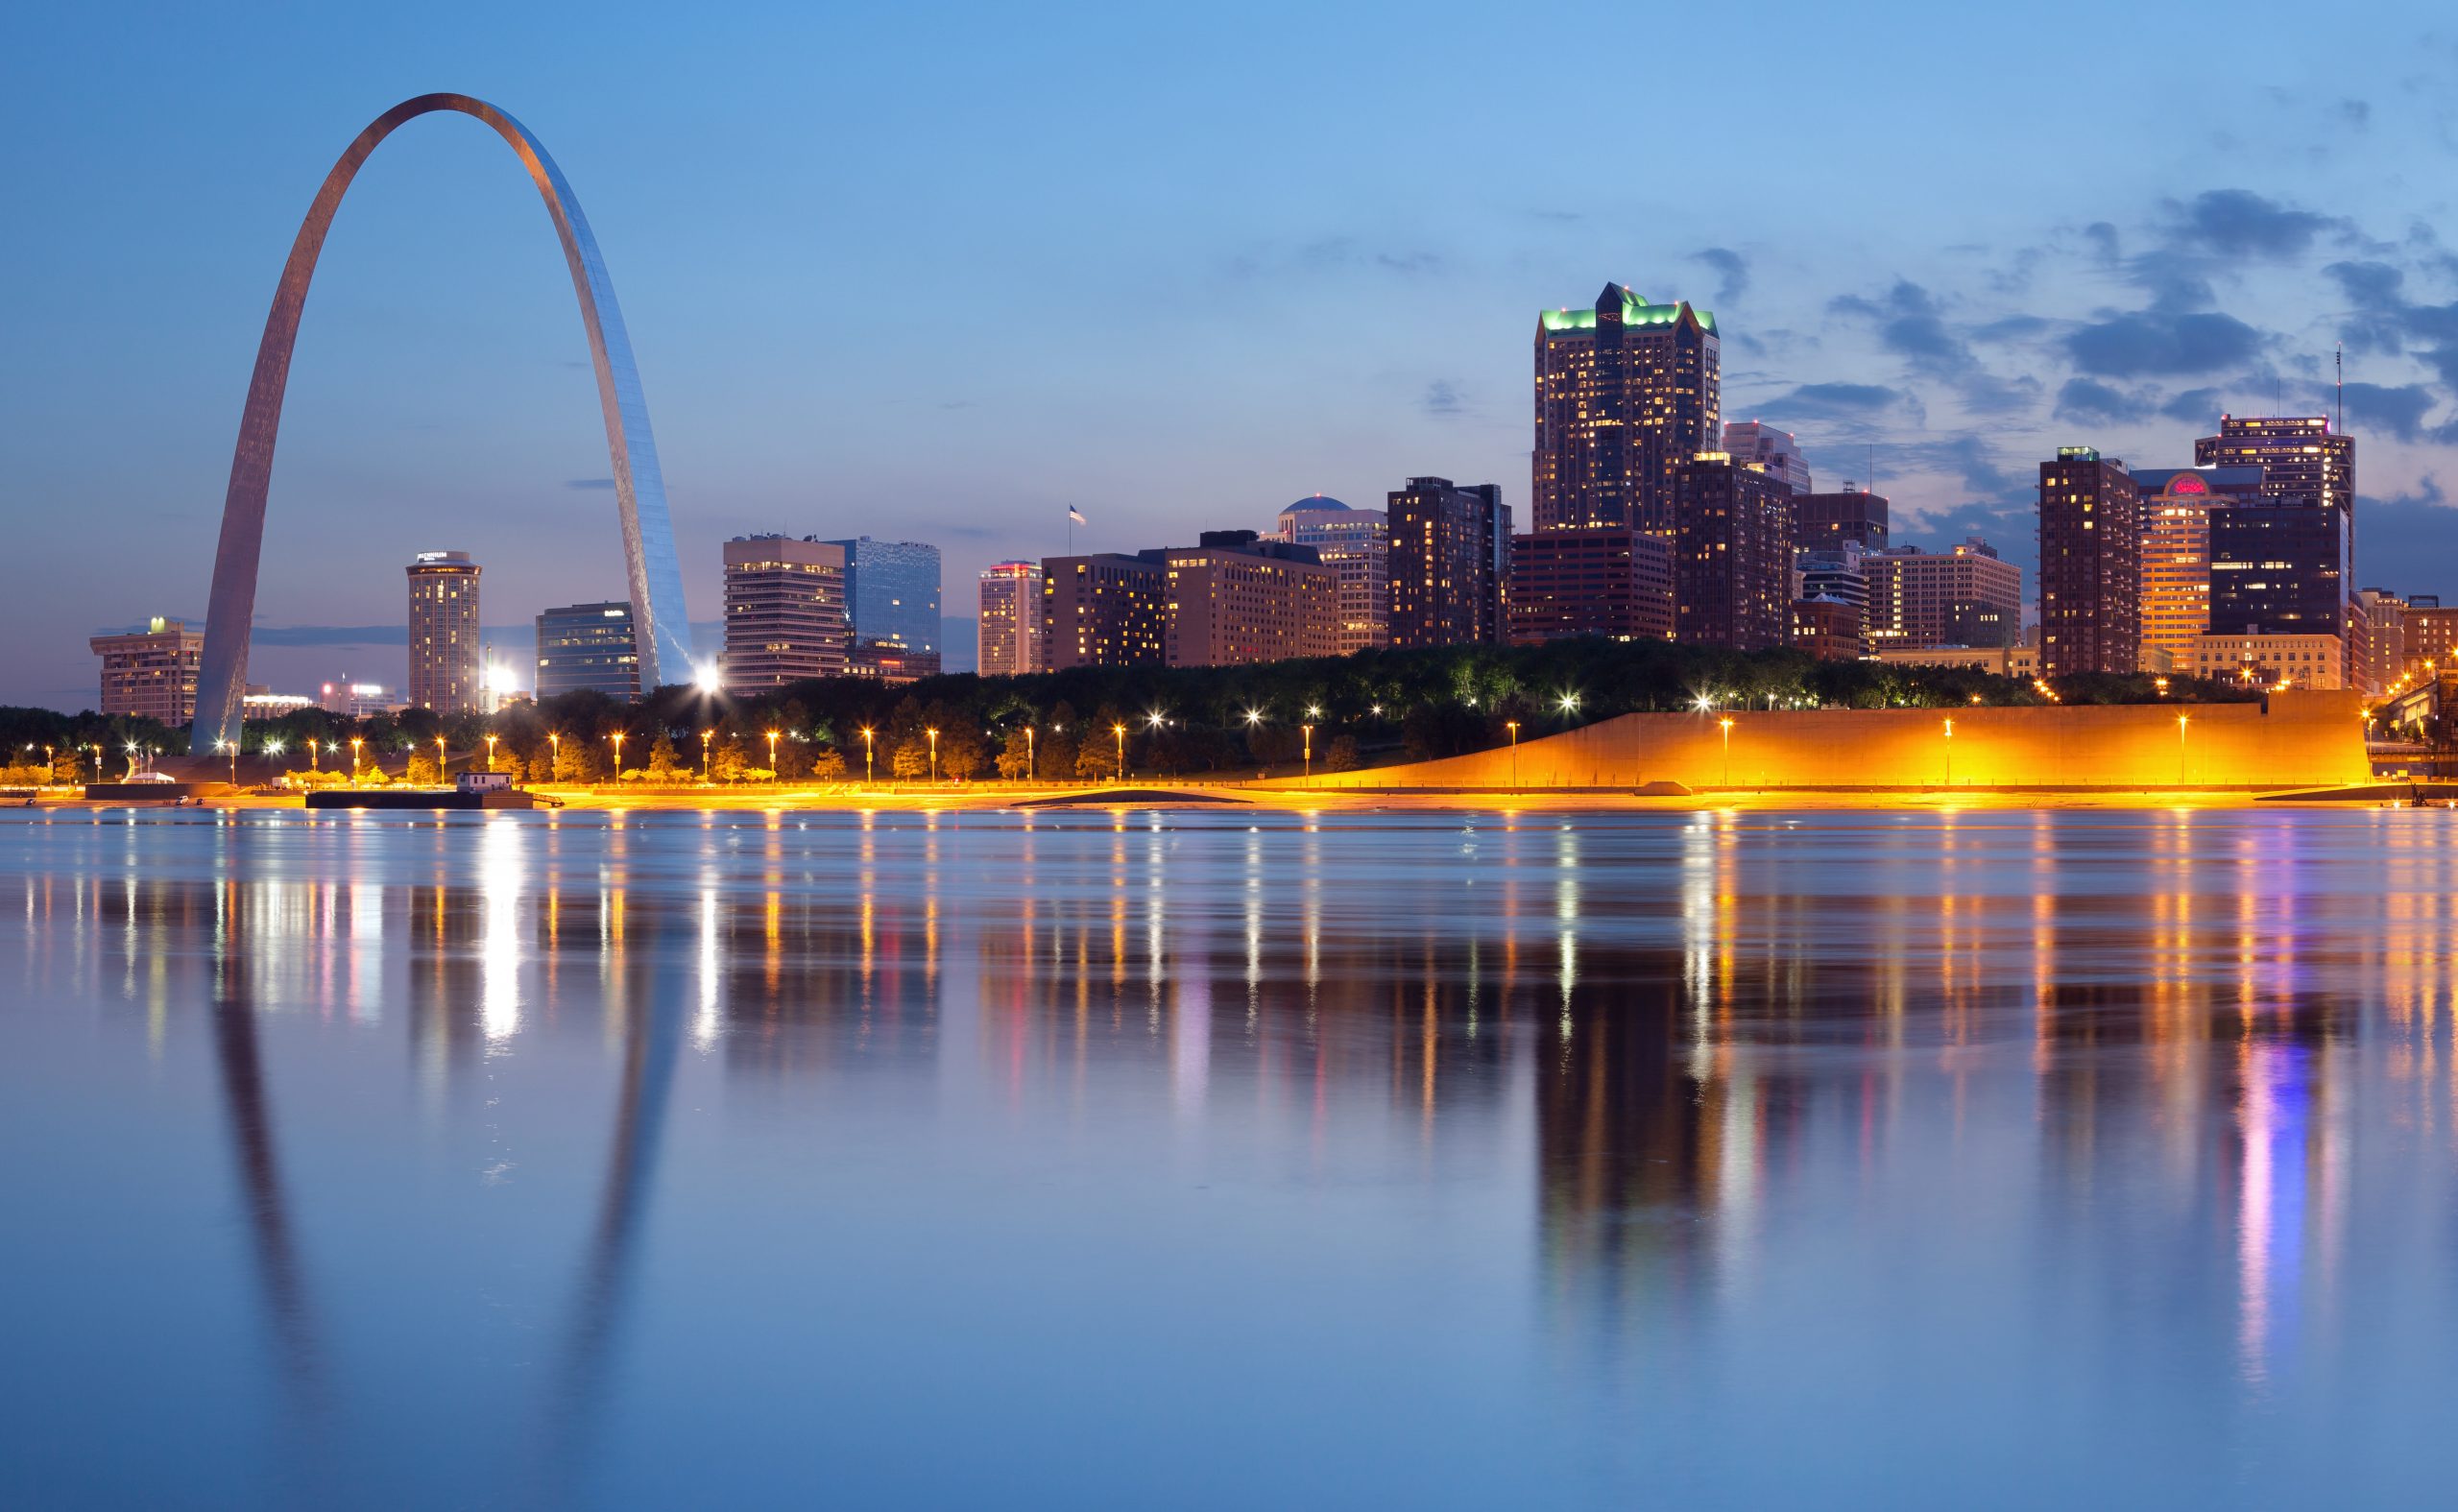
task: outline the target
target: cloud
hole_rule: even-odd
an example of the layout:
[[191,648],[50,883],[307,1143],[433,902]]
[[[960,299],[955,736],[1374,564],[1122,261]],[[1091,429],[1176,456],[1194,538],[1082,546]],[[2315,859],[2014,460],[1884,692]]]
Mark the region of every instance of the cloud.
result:
[[2387,496],[2359,493],[2355,511],[2358,542],[2357,582],[2360,587],[2383,587],[2401,593],[2446,591],[2446,585],[2458,581],[2458,509],[2453,509],[2434,475],[2426,474],[2412,492]]
[[1997,501],[2010,501],[2036,493],[2036,480],[2001,468],[1989,443],[1980,433],[1966,433],[1896,449],[1893,455],[1906,465],[1907,470],[1954,475],[1967,492]]
[[1461,390],[1454,380],[1436,379],[1429,383],[1420,400],[1420,407],[1425,414],[1434,417],[1449,417],[1462,413],[1464,405]]
[[1914,397],[1902,390],[1877,385],[1833,382],[1799,385],[1787,395],[1763,406],[1771,414],[1805,420],[1868,420],[1890,409],[1914,406]]
[[1949,324],[1939,301],[1926,287],[1900,277],[1876,299],[1848,295],[1830,300],[1831,312],[1871,321],[1883,348],[1904,359],[1913,372],[1952,385],[1964,408],[1982,412],[2005,412],[2028,404],[2036,393],[2036,384],[2027,379],[2006,380],[1988,372],[1972,350],[1968,341]]
[[1747,291],[1749,281],[1749,270],[1747,260],[1737,252],[1725,248],[1710,247],[1692,254],[1691,260],[1706,264],[1719,275],[1719,282],[1713,297],[1719,305],[1729,303],[1737,300]]
[[2184,391],[2175,396],[2160,406],[2158,413],[2165,418],[2197,424],[2211,425],[2226,407],[2226,396],[2222,390],[2210,386]]
[[2229,258],[2263,258],[2281,260],[2303,254],[2324,231],[2349,229],[2349,222],[2280,204],[2253,191],[2239,188],[2206,191],[2184,203],[2169,202],[2169,235],[2175,245]]
[[2099,376],[2129,377],[2157,374],[2204,374],[2236,367],[2258,353],[2263,338],[2253,326],[2221,312],[2179,313],[2147,310],[2121,314],[2104,313],[2102,319],[2068,334],[2063,341],[2068,356],[2082,372]]
[[2130,394],[2092,379],[2076,378],[2068,380],[2059,392],[2054,413],[2056,419],[2088,424],[2128,424],[2143,420],[2150,406],[2147,397]]
[[2415,442],[2422,431],[2422,417],[2434,404],[2434,396],[2426,385],[2417,384],[2390,387],[2365,382],[2350,382],[2344,387],[2351,423],[2361,428],[2386,429],[2400,442]]
[[614,487],[614,480],[610,477],[604,478],[577,478],[566,480],[564,487],[568,490],[583,491],[612,491]]

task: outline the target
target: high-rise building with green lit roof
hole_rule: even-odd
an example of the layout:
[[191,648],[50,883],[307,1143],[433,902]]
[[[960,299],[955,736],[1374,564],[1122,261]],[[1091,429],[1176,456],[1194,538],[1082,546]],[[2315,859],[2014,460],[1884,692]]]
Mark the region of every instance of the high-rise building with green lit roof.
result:
[[1607,283],[1592,310],[1542,311],[1535,338],[1531,516],[1535,531],[1621,525],[1670,538],[1675,533],[1675,471],[1687,460],[1721,444],[1719,339],[1713,316],[1683,301],[1657,305],[1616,283]]

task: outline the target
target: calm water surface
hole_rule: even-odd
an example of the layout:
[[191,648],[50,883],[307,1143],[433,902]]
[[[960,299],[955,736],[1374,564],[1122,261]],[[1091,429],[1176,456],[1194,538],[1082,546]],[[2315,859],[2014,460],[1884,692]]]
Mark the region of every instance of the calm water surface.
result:
[[0,1502],[12,1506],[2318,1506],[2445,1504],[2458,1476],[2458,1047],[2451,1043],[2458,815],[2259,811],[2183,814],[1304,815],[10,815],[0,822]]

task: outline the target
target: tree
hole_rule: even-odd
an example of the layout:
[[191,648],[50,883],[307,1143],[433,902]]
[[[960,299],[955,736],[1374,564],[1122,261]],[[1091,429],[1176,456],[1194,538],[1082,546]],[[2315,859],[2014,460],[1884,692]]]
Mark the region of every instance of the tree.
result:
[[714,780],[725,782],[738,782],[745,780],[751,768],[751,756],[741,737],[729,729],[715,744],[711,756],[711,775]]
[[1087,739],[1078,748],[1073,765],[1076,776],[1091,780],[1104,780],[1117,775],[1117,762],[1114,745],[1107,741]]
[[688,775],[667,732],[661,727],[656,735],[645,769],[645,780],[663,782],[684,780]]
[[1077,727],[1072,723],[1062,725],[1054,724],[1041,734],[1038,743],[1037,774],[1042,779],[1063,780],[1075,773],[1079,747]]
[[579,783],[602,780],[608,769],[608,757],[600,742],[593,737],[567,733],[554,746],[551,761],[554,780],[558,781]]
[[434,754],[426,746],[412,747],[407,760],[404,780],[413,786],[441,786],[444,781],[442,770]]
[[996,769],[1000,778],[1010,780],[1024,780],[1031,775],[1028,766],[1037,749],[1034,732],[1024,726],[1011,731],[997,758]]
[[1344,733],[1334,738],[1326,749],[1323,761],[1323,769],[1328,772],[1345,772],[1357,769],[1361,763],[1359,745],[1354,736]]
[[896,743],[891,759],[891,775],[899,780],[917,780],[926,777],[930,770],[931,760],[928,736],[918,732]]
[[807,775],[812,781],[840,782],[846,780],[848,773],[847,762],[842,754],[831,748],[824,748],[807,755]]
[[957,709],[949,712],[940,725],[939,751],[939,770],[942,776],[958,779],[970,779],[979,774],[989,760],[989,741],[971,713]]

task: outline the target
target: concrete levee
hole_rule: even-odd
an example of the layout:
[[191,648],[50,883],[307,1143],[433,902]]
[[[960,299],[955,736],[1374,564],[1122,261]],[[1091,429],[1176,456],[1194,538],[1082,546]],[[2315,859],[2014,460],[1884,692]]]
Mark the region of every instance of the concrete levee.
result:
[[1630,714],[1503,749],[1426,762],[1314,777],[1305,783],[1317,788],[1633,788],[1657,781],[1694,788],[2230,788],[2255,790],[2361,783],[2371,780],[2357,693],[2350,691],[2289,691],[2256,704],[2043,707]]

